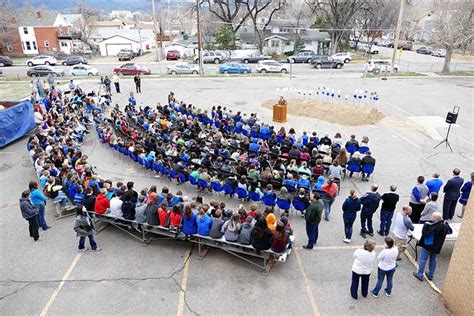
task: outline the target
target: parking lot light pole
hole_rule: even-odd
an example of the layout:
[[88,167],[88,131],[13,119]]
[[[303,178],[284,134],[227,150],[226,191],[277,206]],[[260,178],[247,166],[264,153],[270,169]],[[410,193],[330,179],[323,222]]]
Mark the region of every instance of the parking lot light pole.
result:
[[400,34],[400,31],[403,17],[403,13],[405,4],[405,0],[400,0],[400,6],[399,13],[396,30],[392,56],[391,69],[391,74],[395,74],[395,67],[396,55],[398,50],[398,46]]
[[158,36],[157,28],[156,11],[155,4],[155,0],[152,0],[152,6],[153,24],[154,41],[155,45],[155,61],[159,61],[160,60],[158,51],[158,47],[157,34]]

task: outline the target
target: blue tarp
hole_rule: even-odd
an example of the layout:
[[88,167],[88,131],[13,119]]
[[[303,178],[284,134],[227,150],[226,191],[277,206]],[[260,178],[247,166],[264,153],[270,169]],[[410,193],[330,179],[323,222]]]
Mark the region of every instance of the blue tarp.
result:
[[34,112],[32,103],[28,100],[29,101],[24,101],[16,105],[5,110],[0,110],[0,148],[5,146],[11,142],[21,137],[36,126],[34,118]]

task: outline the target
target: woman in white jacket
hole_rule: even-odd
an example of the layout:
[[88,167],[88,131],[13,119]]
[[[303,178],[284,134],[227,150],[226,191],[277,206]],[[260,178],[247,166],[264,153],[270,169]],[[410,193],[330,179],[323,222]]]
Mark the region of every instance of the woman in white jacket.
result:
[[379,260],[378,269],[378,279],[377,283],[375,287],[372,291],[372,295],[378,298],[378,294],[383,284],[385,277],[387,277],[387,285],[384,291],[387,296],[391,296],[392,287],[393,285],[392,280],[397,266],[396,262],[398,254],[398,250],[397,247],[394,247],[394,240],[390,237],[385,237],[385,241],[386,245],[377,258]]
[[370,275],[373,269],[373,265],[375,260],[376,254],[374,250],[376,244],[375,241],[368,239],[364,244],[364,248],[356,250],[353,255],[354,261],[352,268],[352,274],[351,295],[354,299],[358,299],[359,280],[362,280],[361,284],[361,288],[362,296],[366,297],[368,293],[368,288]]

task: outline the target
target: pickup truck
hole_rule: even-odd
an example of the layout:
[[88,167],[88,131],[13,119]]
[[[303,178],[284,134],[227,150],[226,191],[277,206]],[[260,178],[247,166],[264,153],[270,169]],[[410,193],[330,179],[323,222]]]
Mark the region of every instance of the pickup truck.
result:
[[129,61],[134,58],[134,53],[132,49],[127,49],[123,48],[125,49],[121,49],[117,55],[119,61],[125,60]]
[[270,56],[253,53],[249,54],[249,55],[239,58],[241,62],[246,63],[257,63],[260,61],[264,60],[268,60],[272,57]]

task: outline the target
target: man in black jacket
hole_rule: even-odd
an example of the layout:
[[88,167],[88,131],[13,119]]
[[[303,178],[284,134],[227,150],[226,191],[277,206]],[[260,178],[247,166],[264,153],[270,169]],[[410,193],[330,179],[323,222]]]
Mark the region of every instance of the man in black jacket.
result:
[[378,186],[374,183],[371,187],[371,191],[366,193],[365,195],[360,198],[361,204],[362,204],[362,208],[360,216],[361,222],[361,230],[360,235],[364,238],[366,238],[366,233],[373,237],[373,228],[372,221],[373,215],[376,211],[379,205],[381,198],[380,194],[377,192]]
[[421,281],[423,281],[424,270],[429,258],[429,273],[426,275],[429,280],[433,279],[436,266],[436,257],[440,252],[441,250],[447,235],[452,233],[452,230],[446,221],[444,221],[441,213],[435,212],[432,216],[432,220],[425,223],[422,230],[422,236],[418,244],[421,248],[419,263],[419,268],[417,272],[413,272],[414,276]]
[[449,179],[443,189],[444,194],[443,209],[443,220],[450,220],[454,217],[456,205],[458,200],[460,196],[460,190],[464,182],[463,178],[459,177],[460,171],[457,167],[453,171],[453,178]]
[[24,191],[19,201],[20,203],[20,208],[22,215],[29,223],[29,231],[30,235],[35,241],[42,240],[39,236],[39,226],[38,219],[39,209],[31,203],[29,198],[30,192],[28,191]]

